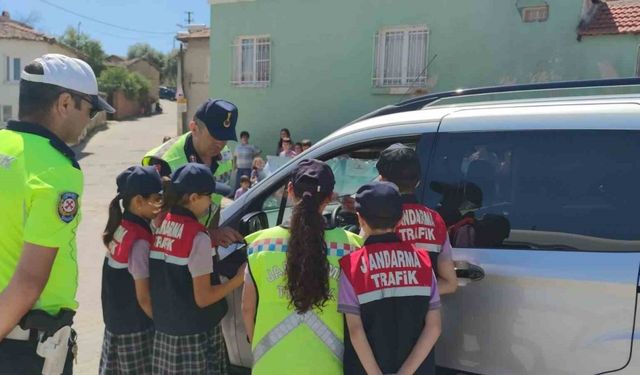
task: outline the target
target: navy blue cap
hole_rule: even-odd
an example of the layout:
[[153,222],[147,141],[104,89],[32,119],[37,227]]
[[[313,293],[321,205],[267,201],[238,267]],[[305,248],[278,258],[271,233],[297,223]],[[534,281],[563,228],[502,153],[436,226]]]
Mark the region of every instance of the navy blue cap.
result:
[[195,117],[205,124],[211,136],[220,141],[237,141],[236,130],[236,125],[238,117],[238,109],[234,104],[224,100],[218,99],[208,99],[196,110]]
[[132,166],[121,173],[116,177],[117,192],[122,195],[132,196],[139,195],[146,196],[153,193],[162,193],[162,182],[161,177],[155,167],[151,166],[146,167],[140,166]]
[[316,159],[305,159],[300,162],[292,173],[291,181],[294,187],[298,186],[301,184],[309,185],[306,187],[314,190],[310,193],[317,192],[322,192],[326,194],[333,192],[335,184],[335,178],[333,172],[328,164]]
[[376,163],[376,167],[380,175],[382,175],[385,179],[396,180],[406,180],[420,177],[420,164],[418,156],[415,150],[400,143],[397,143],[390,146],[381,152],[378,162]]
[[215,193],[226,196],[230,194],[231,190],[226,184],[216,183],[215,179],[210,169],[206,165],[198,163],[188,163],[174,170],[171,176],[171,181],[173,189],[182,194],[200,193],[205,194],[210,194]]
[[388,219],[395,222],[399,221],[402,217],[402,198],[396,185],[390,182],[384,181],[377,181],[366,184],[359,188],[356,194],[356,211],[366,220],[372,218],[377,218]]

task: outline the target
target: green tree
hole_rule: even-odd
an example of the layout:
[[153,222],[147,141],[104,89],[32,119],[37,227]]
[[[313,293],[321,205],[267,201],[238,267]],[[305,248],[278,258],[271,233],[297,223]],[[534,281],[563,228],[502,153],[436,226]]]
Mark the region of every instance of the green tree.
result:
[[165,55],[161,52],[157,50],[152,47],[147,43],[136,43],[128,48],[127,57],[128,59],[141,58],[146,58],[160,69],[161,75],[164,69],[165,59]]
[[86,61],[92,68],[97,77],[99,76],[105,67],[104,62],[106,55],[99,40],[91,39],[89,35],[85,33],[78,33],[74,27],[69,26],[64,33],[59,39],[60,42],[81,52],[86,56]]
[[163,74],[163,81],[162,81],[165,85],[175,87],[176,85],[177,72],[178,54],[178,50],[174,49],[166,55]]
[[151,85],[148,79],[136,72],[129,72],[126,68],[118,66],[111,66],[104,69],[98,78],[99,90],[111,94],[119,89],[123,90],[127,98],[131,99],[143,101],[147,98]]

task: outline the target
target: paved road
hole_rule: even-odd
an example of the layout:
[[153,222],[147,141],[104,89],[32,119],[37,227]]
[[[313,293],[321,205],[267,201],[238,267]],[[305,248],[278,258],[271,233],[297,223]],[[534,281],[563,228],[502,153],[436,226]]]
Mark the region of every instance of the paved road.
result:
[[97,374],[104,327],[103,323],[100,297],[101,289],[101,271],[105,248],[101,242],[101,234],[108,216],[108,204],[115,195],[115,178],[119,172],[132,165],[138,164],[146,152],[155,146],[160,144],[164,136],[176,136],[176,107],[174,102],[162,101],[164,114],[129,121],[109,122],[108,127],[98,132],[84,144],[75,147],[80,163],[85,175],[85,188],[82,203],[82,220],[78,233],[78,255],[80,274],[78,297],[80,305],[75,321],[75,327],[79,335],[79,351],[78,362],[75,368],[75,374]]

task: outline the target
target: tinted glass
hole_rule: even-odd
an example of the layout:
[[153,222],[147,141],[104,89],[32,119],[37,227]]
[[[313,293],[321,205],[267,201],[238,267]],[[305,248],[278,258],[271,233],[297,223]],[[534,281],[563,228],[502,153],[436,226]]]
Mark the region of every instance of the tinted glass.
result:
[[628,131],[564,131],[499,132],[487,133],[444,133],[439,136],[434,156],[430,165],[425,194],[426,204],[437,209],[450,227],[450,234],[453,245],[457,247],[602,250],[640,250],[640,226],[636,224],[640,205],[637,193],[640,180],[640,132]]

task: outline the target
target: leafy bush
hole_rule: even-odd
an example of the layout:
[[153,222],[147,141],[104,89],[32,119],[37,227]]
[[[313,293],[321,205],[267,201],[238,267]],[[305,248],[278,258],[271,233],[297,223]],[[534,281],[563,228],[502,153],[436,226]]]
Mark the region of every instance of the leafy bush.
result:
[[100,75],[98,79],[99,90],[111,94],[119,89],[123,90],[127,98],[134,100],[136,99],[142,101],[147,98],[151,85],[148,79],[136,72],[129,72],[125,67],[113,66],[105,69]]

